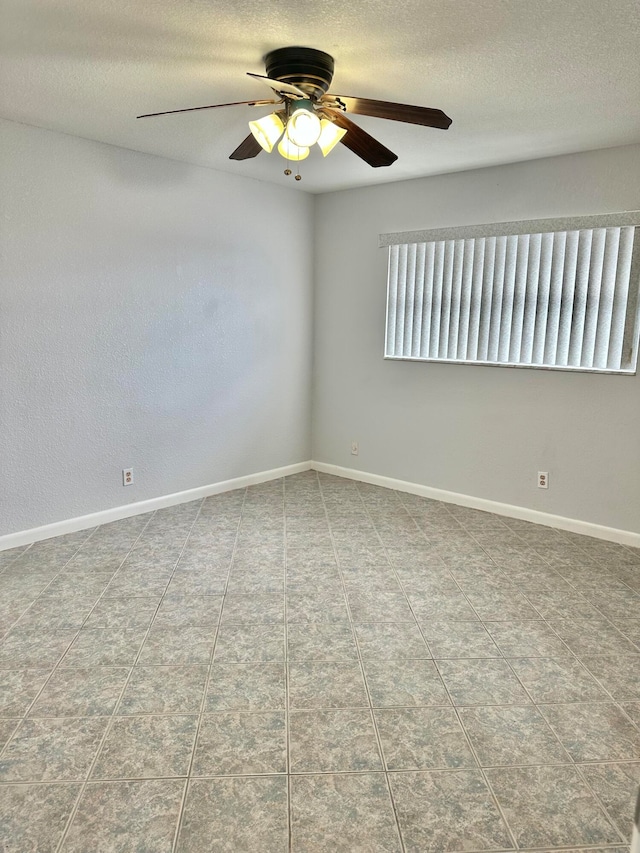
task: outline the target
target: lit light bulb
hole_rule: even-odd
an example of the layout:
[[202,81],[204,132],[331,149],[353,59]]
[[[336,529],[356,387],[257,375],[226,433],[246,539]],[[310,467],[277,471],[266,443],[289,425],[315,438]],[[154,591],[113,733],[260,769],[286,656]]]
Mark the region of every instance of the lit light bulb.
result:
[[271,153],[275,144],[283,133],[284,129],[284,125],[279,116],[274,113],[264,117],[258,120],[249,122],[249,127],[254,137],[264,150]]
[[301,148],[308,147],[316,143],[321,133],[321,123],[317,115],[313,111],[303,108],[294,111],[287,124],[286,135],[293,144]]
[[317,142],[322,152],[323,156],[327,156],[330,152],[344,136],[348,132],[344,129],[340,128],[328,119],[322,119],[320,123],[321,125],[321,132]]
[[307,158],[309,154],[309,147],[301,147],[292,143],[286,134],[280,142],[278,146],[278,151],[286,160],[299,161]]

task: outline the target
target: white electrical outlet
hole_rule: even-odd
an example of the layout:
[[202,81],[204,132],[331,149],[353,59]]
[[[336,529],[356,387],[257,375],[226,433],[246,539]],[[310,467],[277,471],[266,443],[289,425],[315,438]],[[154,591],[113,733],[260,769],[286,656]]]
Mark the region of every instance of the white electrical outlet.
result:
[[357,456],[359,453],[359,446],[357,441],[352,441],[351,444],[351,455]]
[[127,486],[133,484],[134,481],[133,470],[132,468],[127,468],[122,470],[123,486]]
[[549,476],[548,472],[544,472],[538,471],[538,488],[544,489],[548,489]]

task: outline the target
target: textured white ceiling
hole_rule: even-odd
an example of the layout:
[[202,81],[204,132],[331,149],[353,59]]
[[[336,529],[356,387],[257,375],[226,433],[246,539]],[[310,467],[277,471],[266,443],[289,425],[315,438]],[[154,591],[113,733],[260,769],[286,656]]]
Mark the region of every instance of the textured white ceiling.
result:
[[[10,119],[313,192],[321,192],[640,141],[640,3],[636,0],[354,0],[238,0],[234,3],[211,0],[0,0],[0,116]],[[438,107],[454,118],[451,130],[442,131],[358,116],[353,119],[399,155],[393,166],[373,170],[341,145],[325,160],[317,150],[301,166],[302,182],[283,176],[284,160],[274,153],[238,164],[227,157],[248,132],[246,121],[264,113],[256,108],[237,107],[135,121],[136,114],[213,103],[268,97],[268,90],[245,75],[246,71],[264,73],[262,58],[267,51],[287,45],[304,45],[324,50],[336,58],[333,93]]]

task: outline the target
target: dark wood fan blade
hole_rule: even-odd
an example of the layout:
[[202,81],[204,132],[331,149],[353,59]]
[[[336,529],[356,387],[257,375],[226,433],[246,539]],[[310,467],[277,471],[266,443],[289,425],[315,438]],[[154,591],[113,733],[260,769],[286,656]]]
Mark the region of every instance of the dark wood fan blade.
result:
[[348,133],[339,141],[371,166],[375,168],[390,165],[397,160],[397,155],[388,149],[365,131],[349,119],[339,110],[328,109],[324,111],[329,114],[330,120],[339,127],[345,129]]
[[262,150],[263,150],[251,132],[233,152],[228,159],[239,160],[246,160],[257,156]]
[[136,118],[142,118],[195,111],[206,110],[210,109],[240,105],[258,106],[279,103],[274,100],[251,100],[253,101],[235,102],[202,106],[198,107],[174,110],[141,115],[137,116]]
[[255,79],[263,82],[277,93],[279,94],[292,95],[303,98],[307,98],[308,96],[303,90],[289,83],[271,78],[267,76],[249,72],[247,72],[247,75]]
[[363,115],[414,124],[441,129],[448,129],[453,120],[442,111],[438,109],[368,99],[356,98],[348,96],[332,96],[327,97],[338,97],[346,106],[348,112]]

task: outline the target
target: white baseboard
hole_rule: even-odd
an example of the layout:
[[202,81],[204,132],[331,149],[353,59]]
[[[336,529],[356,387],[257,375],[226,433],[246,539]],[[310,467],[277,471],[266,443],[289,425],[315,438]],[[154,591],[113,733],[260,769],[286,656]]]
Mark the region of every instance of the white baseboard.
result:
[[129,504],[6,535],[0,537],[0,551],[25,545],[38,541],[90,528],[125,518],[200,499],[213,495],[265,482],[312,469],[312,463],[308,461],[277,468],[200,487]]
[[504,516],[589,536],[632,547],[640,547],[640,533],[610,527],[576,519],[569,518],[527,508],[435,488],[340,466],[313,461],[310,466],[315,470],[337,476],[359,481],[466,507],[482,510]]
[[633,547],[640,547],[640,533],[613,528],[584,521],[551,514],[531,509],[449,491],[322,462],[307,461],[225,481],[125,505],[11,534],[0,536],[0,551],[30,544],[37,541],[86,529],[111,522],[240,488],[261,483],[313,469],[317,471],[413,494],[436,500],[490,512]]

